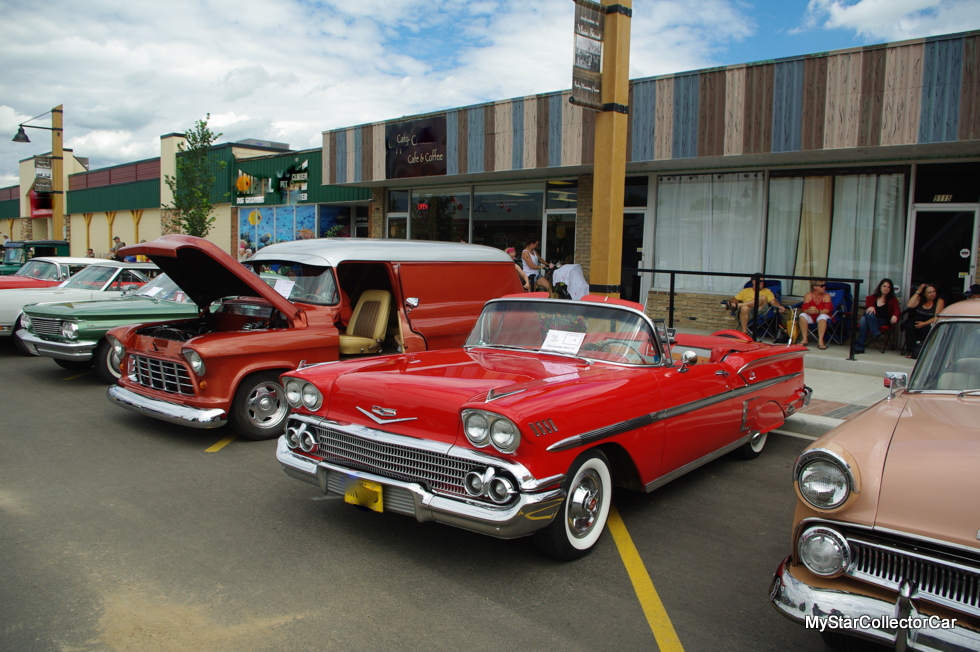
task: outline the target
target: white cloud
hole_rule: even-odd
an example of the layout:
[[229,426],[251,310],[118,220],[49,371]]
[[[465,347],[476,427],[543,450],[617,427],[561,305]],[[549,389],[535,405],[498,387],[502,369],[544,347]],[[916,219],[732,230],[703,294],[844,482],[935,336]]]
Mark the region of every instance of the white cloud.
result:
[[859,0],[853,3],[846,0],[809,0],[804,21],[805,28],[846,29],[868,39],[892,41],[971,30],[980,27],[980,8],[976,0]]

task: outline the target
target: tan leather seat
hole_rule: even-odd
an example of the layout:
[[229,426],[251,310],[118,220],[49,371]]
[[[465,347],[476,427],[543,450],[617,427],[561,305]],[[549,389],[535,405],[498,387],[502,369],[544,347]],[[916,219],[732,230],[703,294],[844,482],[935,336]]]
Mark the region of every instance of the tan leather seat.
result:
[[341,334],[339,343],[340,353],[352,355],[379,352],[386,330],[390,312],[391,294],[383,290],[369,290],[362,293],[348,324],[346,334]]

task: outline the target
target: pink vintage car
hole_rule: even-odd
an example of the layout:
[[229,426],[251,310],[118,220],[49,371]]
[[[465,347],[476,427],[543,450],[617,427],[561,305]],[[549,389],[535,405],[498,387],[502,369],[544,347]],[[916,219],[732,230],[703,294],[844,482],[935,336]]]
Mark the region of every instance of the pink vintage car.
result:
[[506,539],[533,535],[540,550],[559,559],[572,559],[587,554],[599,539],[608,517],[613,484],[648,492],[728,451],[750,459],[761,453],[768,433],[810,400],[803,378],[803,347],[759,344],[740,337],[672,335],[661,320],[651,320],[637,303],[588,295],[579,301],[550,299],[540,292],[488,301],[463,348],[317,365],[284,374],[281,379],[292,410],[285,435],[278,440],[277,458],[285,472],[357,505],[435,521]]
[[781,614],[814,630],[837,650],[855,650],[855,638],[867,639],[903,650],[980,650],[980,301],[970,300],[953,304],[940,313],[909,379],[904,372],[886,373],[886,386],[892,387],[892,395],[810,444],[795,463],[793,478],[797,499],[791,554],[779,565],[771,586],[771,601]]

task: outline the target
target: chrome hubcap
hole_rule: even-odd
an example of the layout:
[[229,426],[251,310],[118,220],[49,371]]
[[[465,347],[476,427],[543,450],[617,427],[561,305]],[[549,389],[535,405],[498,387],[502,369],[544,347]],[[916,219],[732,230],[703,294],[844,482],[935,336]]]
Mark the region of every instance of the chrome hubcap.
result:
[[600,478],[595,471],[590,470],[579,477],[577,484],[571,492],[568,499],[569,503],[567,512],[569,529],[574,536],[578,538],[586,536],[596,523],[602,501],[602,491]]
[[248,399],[246,409],[249,421],[257,427],[269,427],[281,421],[286,411],[286,405],[282,399],[280,390],[277,385],[264,384],[254,388]]

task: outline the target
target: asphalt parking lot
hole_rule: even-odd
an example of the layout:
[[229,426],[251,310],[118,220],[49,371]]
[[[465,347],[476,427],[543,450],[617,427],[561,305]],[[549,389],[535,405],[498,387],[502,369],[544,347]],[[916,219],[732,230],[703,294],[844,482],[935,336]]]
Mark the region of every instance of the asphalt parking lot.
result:
[[825,650],[819,636],[781,618],[767,602],[770,575],[788,551],[794,497],[790,485],[790,466],[807,441],[773,434],[763,455],[753,462],[720,459],[650,494],[616,493],[614,503],[676,641],[665,638],[664,622],[650,619],[650,596],[634,589],[636,566],[623,562],[621,541],[607,532],[593,554],[573,563],[557,563],[539,555],[528,540],[502,541],[397,515],[361,511],[284,475],[274,457],[275,442],[222,441],[230,432],[192,430],[143,418],[110,405],[95,374],[65,371],[46,358],[26,358],[6,342],[0,343],[3,424],[0,472],[0,650],[32,651],[63,650],[514,650]]

